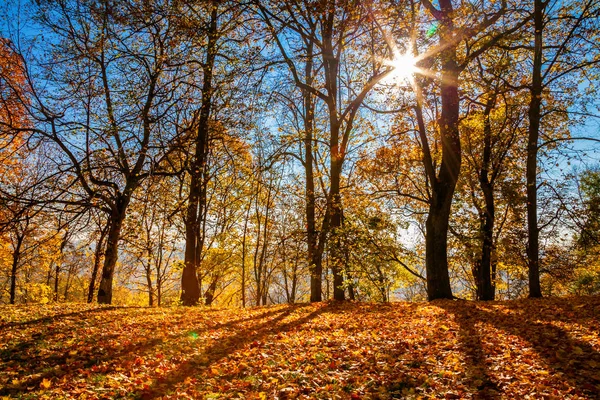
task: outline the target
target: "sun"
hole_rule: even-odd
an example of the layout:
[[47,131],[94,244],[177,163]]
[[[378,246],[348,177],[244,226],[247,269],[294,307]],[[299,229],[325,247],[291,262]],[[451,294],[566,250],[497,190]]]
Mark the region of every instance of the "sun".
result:
[[392,71],[385,80],[391,83],[394,83],[400,85],[412,84],[415,73],[419,72],[419,68],[417,66],[418,59],[409,53],[403,53],[395,52],[394,57],[390,60],[384,60],[384,64],[392,67]]

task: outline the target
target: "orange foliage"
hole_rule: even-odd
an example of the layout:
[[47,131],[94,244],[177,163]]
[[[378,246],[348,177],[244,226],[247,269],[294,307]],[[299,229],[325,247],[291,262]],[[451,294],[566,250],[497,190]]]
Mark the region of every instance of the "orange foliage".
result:
[[[10,183],[20,176],[21,168],[20,157],[18,153],[24,143],[23,134],[15,132],[13,128],[20,128],[28,126],[29,122],[26,116],[26,87],[25,71],[19,57],[10,47],[10,42],[6,39],[0,37],[0,183]],[[0,207],[0,221],[4,220],[3,211]]]
[[20,127],[28,125],[25,109],[26,99],[26,86],[25,71],[23,65],[18,56],[10,47],[10,42],[6,39],[0,38],[0,131],[8,135],[7,129],[11,127]]

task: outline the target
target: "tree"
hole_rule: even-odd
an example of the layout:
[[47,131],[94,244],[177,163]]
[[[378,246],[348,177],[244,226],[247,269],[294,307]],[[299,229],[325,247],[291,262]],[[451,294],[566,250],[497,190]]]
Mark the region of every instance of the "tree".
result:
[[93,303],[95,291],[98,279],[98,273],[100,269],[106,248],[105,241],[110,227],[110,223],[106,221],[105,215],[103,213],[91,211],[91,220],[92,218],[97,238],[96,243],[94,246],[94,252],[92,268],[89,281],[87,295],[87,303]]
[[[327,202],[326,211],[321,224],[321,239],[312,258],[314,276],[311,293],[311,301],[320,301],[319,276],[324,238],[329,234],[335,235],[342,226],[341,180],[344,162],[348,151],[356,117],[365,98],[378,82],[390,74],[391,68],[386,68],[372,52],[366,60],[352,65],[352,48],[353,42],[360,46],[360,36],[371,28],[367,23],[369,14],[363,6],[347,1],[324,0],[313,4],[306,4],[302,2],[275,2],[259,4],[259,10],[297,87],[305,92],[304,101],[309,102],[308,93],[323,102],[327,112],[327,124],[329,153]],[[334,282],[334,299],[344,300],[342,249],[339,242],[330,245],[331,266]],[[307,117],[305,129],[312,129],[312,104],[307,103]],[[352,69],[353,73],[347,81],[340,78],[342,66]],[[316,48],[298,45],[297,40],[311,42]],[[303,66],[298,64],[295,59],[310,60]],[[318,78],[306,68],[315,68],[319,73]],[[313,193],[308,182],[307,194]],[[314,56],[319,54],[318,65]],[[302,67],[306,73],[301,75]]]
[[[526,175],[528,238],[527,248],[529,277],[529,297],[541,297],[539,244],[538,207],[538,154],[541,147],[540,137],[546,127],[543,123],[557,113],[569,115],[569,109],[563,105],[571,103],[573,92],[572,87],[578,80],[574,76],[599,63],[597,39],[598,3],[592,0],[581,2],[567,2],[556,5],[548,1],[533,0],[533,23],[530,28],[533,32],[533,49],[527,44],[514,47],[532,50],[531,81],[526,87],[530,93]],[[561,87],[566,89],[562,96],[563,106],[551,107],[549,99],[555,96],[549,94],[553,87]],[[555,98],[553,104],[558,105]]]
[[[465,152],[465,171],[462,190],[467,192],[462,194],[469,198],[477,214],[476,228],[465,234],[458,233],[462,242],[472,255],[472,267],[477,300],[493,300],[495,296],[495,284],[497,277],[497,256],[496,247],[511,208],[509,204],[515,200],[511,193],[505,189],[512,180],[519,180],[524,162],[517,149],[525,135],[522,126],[526,114],[522,95],[513,91],[496,76],[512,61],[509,53],[505,50],[490,50],[485,56],[480,58],[470,70],[471,85],[473,93],[468,95],[471,112],[461,123],[461,128]],[[453,232],[462,231],[471,224],[458,216]],[[498,213],[501,216],[499,226],[496,221]],[[475,241],[469,238],[474,230]],[[456,214],[469,214],[467,211]]]
[[[460,76],[470,62],[493,46],[503,37],[520,29],[524,22],[520,22],[499,31],[492,29],[507,12],[506,1],[497,7],[493,5],[483,21],[471,22],[469,4],[455,9],[451,0],[439,0],[439,7],[434,6],[429,0],[423,0],[422,4],[437,23],[438,45],[420,57],[422,64],[429,63],[432,57],[437,58],[440,67],[438,84],[441,101],[441,112],[435,128],[439,131],[441,146],[441,161],[439,167],[432,153],[427,135],[427,127],[423,114],[424,98],[421,78],[416,80],[416,113],[420,143],[423,150],[423,164],[430,190],[429,209],[426,225],[426,256],[427,288],[429,300],[453,297],[449,278],[447,245],[449,222],[453,197],[461,170],[462,155],[459,124],[460,116],[460,101],[459,90]],[[463,42],[467,43],[465,51],[461,51]],[[412,51],[416,51],[415,42]]]
[[[211,2],[204,3],[184,2],[184,11],[190,15],[191,22],[184,28],[193,49],[193,53],[187,62],[199,64],[202,79],[198,95],[200,100],[195,101],[196,110],[190,125],[192,135],[190,144],[194,150],[189,160],[186,172],[189,176],[187,205],[185,219],[185,236],[186,240],[184,266],[182,274],[182,287],[181,300],[184,305],[194,305],[198,303],[202,290],[196,274],[204,256],[205,242],[203,231],[208,215],[207,199],[211,176],[210,170],[212,147],[221,134],[229,128],[226,121],[219,121],[219,108],[228,103],[231,93],[242,89],[233,87],[232,81],[236,79],[233,75],[242,73],[252,61],[256,56],[252,51],[242,56],[240,43],[249,39],[243,38],[242,33],[238,32],[245,17],[245,7],[233,2]],[[224,53],[235,54],[235,60]],[[233,63],[237,68],[231,69]]]

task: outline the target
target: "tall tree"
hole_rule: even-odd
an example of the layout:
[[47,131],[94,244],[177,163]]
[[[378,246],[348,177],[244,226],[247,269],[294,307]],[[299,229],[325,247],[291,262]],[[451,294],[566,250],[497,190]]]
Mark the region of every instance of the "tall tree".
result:
[[[574,76],[598,64],[598,32],[597,25],[600,17],[599,10],[600,5],[595,0],[587,0],[583,2],[566,2],[558,4],[545,0],[533,0],[533,22],[530,28],[533,32],[533,43],[531,69],[531,80],[527,88],[530,94],[526,176],[528,238],[527,247],[529,278],[529,297],[541,297],[539,242],[540,227],[538,225],[538,163],[541,136],[545,128],[544,121],[556,113],[569,114],[569,110],[563,105],[572,103],[572,85],[576,85],[578,81]],[[558,91],[552,89],[561,87],[568,96],[559,95],[552,103],[557,104],[556,100],[564,102],[562,106],[554,107],[549,105],[549,101]],[[531,49],[529,45],[515,47]]]
[[[237,52],[244,48],[244,43],[252,33],[243,35],[238,31],[244,19],[245,7],[234,2],[210,2],[183,2],[184,12],[190,15],[191,22],[184,23],[185,32],[194,51],[188,62],[200,65],[198,80],[201,79],[199,95],[199,100],[195,102],[196,109],[191,125],[192,132],[191,143],[193,150],[186,172],[189,176],[188,195],[185,218],[185,248],[181,298],[182,304],[190,306],[198,303],[201,293],[201,289],[197,274],[205,249],[205,240],[203,229],[208,217],[208,208],[207,199],[211,176],[209,171],[213,144],[220,134],[229,127],[222,121],[218,121],[218,111],[231,95],[223,92],[228,89],[233,92],[241,88],[233,89],[229,82],[235,79],[231,75],[243,73],[241,58],[252,58],[252,54],[241,57]],[[239,58],[234,60],[224,53],[236,54]],[[241,68],[230,70],[233,64]]]
[[[466,171],[463,181],[463,196],[468,197],[476,212],[477,221],[470,224],[461,218],[454,218],[456,226],[453,231],[472,255],[471,259],[476,298],[480,300],[491,300],[495,299],[497,271],[497,243],[511,208],[510,203],[514,201],[514,196],[504,188],[509,186],[512,181],[520,181],[524,159],[517,150],[525,136],[522,124],[526,114],[522,96],[510,90],[498,80],[491,80],[485,74],[483,66],[480,62],[474,74],[469,75],[476,81],[476,75],[481,76],[480,98],[470,100],[471,112],[461,123],[465,151]],[[495,57],[490,59],[488,63],[504,66],[508,64]],[[457,232],[469,229],[469,224],[475,235],[461,234]]]
[[218,42],[220,38],[218,3],[209,2],[206,12],[209,16],[202,27],[202,31],[206,37],[206,45],[204,49],[204,57],[201,62],[202,72],[201,104],[199,110],[194,143],[195,151],[189,170],[190,179],[187,209],[185,220],[186,240],[181,286],[182,287],[181,298],[182,304],[187,306],[196,305],[200,297],[200,287],[196,273],[200,262],[204,244],[204,237],[201,233],[201,228],[207,214],[207,206],[206,201],[208,180],[207,179],[207,170],[210,139],[210,133],[211,113],[213,105],[213,80],[218,50]]
[[[462,154],[459,128],[460,112],[460,97],[459,93],[460,75],[471,61],[497,43],[503,36],[518,30],[524,22],[504,28],[500,32],[488,29],[494,26],[506,12],[506,1],[497,7],[485,11],[487,15],[482,21],[473,21],[469,12],[473,10],[466,4],[456,9],[451,0],[440,0],[438,8],[430,0],[422,0],[422,4],[437,23],[438,44],[421,57],[424,61],[432,57],[438,58],[440,67],[438,84],[441,101],[441,111],[436,127],[439,132],[441,144],[441,162],[438,169],[429,144],[423,112],[423,96],[420,78],[416,82],[417,98],[416,113],[420,140],[423,151],[423,162],[428,184],[430,188],[429,209],[426,225],[426,255],[427,289],[429,299],[453,298],[448,267],[448,253],[447,249],[449,222],[453,197],[461,169]],[[467,42],[466,50],[462,47]]]

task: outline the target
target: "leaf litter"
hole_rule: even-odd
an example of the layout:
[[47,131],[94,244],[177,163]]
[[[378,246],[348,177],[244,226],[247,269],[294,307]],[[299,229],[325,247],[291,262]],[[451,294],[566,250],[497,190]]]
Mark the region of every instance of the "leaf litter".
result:
[[515,399],[600,399],[600,296],[587,297],[532,299],[509,302],[436,301],[431,303],[323,303],[249,308],[245,309],[104,307],[76,304],[0,307],[0,399],[222,399],[436,399]]

